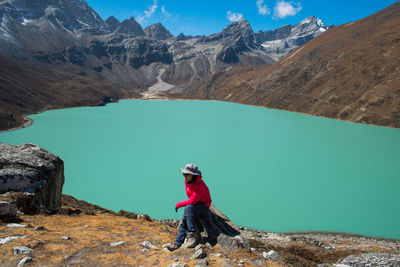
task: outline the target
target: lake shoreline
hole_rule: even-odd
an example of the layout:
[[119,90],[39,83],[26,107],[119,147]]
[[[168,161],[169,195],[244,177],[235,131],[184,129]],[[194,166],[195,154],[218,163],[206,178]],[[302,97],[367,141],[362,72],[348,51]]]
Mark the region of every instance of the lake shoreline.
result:
[[[120,99],[123,100],[145,100],[149,99],[154,100],[190,100],[192,101],[196,99],[193,99],[179,98],[178,96],[172,97],[174,98],[168,97],[163,97],[151,95],[150,98],[134,98]],[[396,240],[396,239],[389,238],[376,236],[366,236],[359,234],[355,233],[351,233],[335,232],[332,234],[338,235],[342,235],[346,234],[354,236],[360,235],[361,236],[367,238],[379,239]],[[316,231],[310,230],[312,231],[292,232],[281,232],[282,234],[286,234],[290,235],[302,233],[301,234],[307,233],[308,234],[322,233],[327,234],[324,232]],[[26,118],[26,119],[23,126],[16,128],[11,129],[8,131],[11,131],[27,127],[31,125],[34,123],[32,119]],[[239,104],[248,106],[252,106],[253,105],[249,105],[238,103]],[[61,109],[67,109],[71,108],[69,107],[65,108],[58,108]],[[208,100],[210,101],[214,101],[216,102],[220,100]],[[227,101],[221,101],[224,102],[232,103],[233,102]],[[47,110],[43,110],[38,113],[40,113],[45,111]],[[197,100],[195,101],[199,101],[201,100]],[[118,102],[114,102],[112,103],[116,103]],[[257,229],[253,229],[256,230],[257,232]]]
[[[184,100],[191,101],[195,100],[200,101],[218,101],[237,104],[251,106],[266,108],[268,109],[281,111],[292,112],[314,117],[319,118],[323,118],[352,123],[363,125],[367,125],[387,128],[400,130],[400,129],[392,126],[372,124],[334,118],[324,116],[320,116],[303,112],[286,110],[285,109],[273,108],[262,105],[252,104],[243,103],[229,100],[211,99],[207,99],[197,98],[190,97],[179,94],[165,94],[167,93],[157,94],[153,93],[145,94],[142,93],[142,97],[138,98],[131,97],[129,96],[120,98],[114,102],[110,102],[105,104],[106,105],[110,103],[117,103],[122,100],[165,100],[163,101],[172,100]],[[13,131],[27,127],[28,127],[34,123],[27,117],[31,115],[39,114],[46,111],[53,110],[66,109],[82,107],[99,107],[95,105],[77,105],[79,106],[60,107],[48,108],[44,108],[39,111],[28,114],[23,114],[23,119],[22,123],[18,126],[13,127],[0,130],[0,133]],[[147,91],[143,92],[146,93]]]

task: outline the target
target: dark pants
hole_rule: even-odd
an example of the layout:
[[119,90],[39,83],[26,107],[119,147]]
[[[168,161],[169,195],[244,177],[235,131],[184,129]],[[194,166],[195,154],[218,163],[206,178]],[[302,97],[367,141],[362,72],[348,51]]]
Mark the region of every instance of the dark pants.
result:
[[196,204],[190,205],[185,206],[184,211],[183,217],[178,231],[178,235],[176,239],[175,243],[177,246],[181,246],[184,242],[187,233],[190,232],[194,232],[196,228],[196,217],[199,216],[207,216],[209,209],[203,202],[197,202]]

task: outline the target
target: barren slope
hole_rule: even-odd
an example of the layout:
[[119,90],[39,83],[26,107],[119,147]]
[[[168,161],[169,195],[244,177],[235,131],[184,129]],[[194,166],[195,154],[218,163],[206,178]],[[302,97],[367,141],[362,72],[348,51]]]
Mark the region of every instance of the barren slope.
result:
[[381,11],[362,20],[342,25],[332,29],[309,42],[304,46],[273,65],[261,68],[247,67],[235,67],[213,76],[206,82],[200,82],[190,90],[186,91],[187,96],[206,99],[214,99],[258,105],[351,121],[396,127],[400,127],[400,2],[393,5]]
[[[97,79],[92,76],[80,75],[64,72],[60,70],[51,69],[40,64],[29,63],[22,61],[16,62],[5,57],[0,54],[0,130],[7,129],[21,125],[24,119],[23,115],[35,113],[45,109],[51,109],[67,107],[102,105],[108,102],[116,100],[123,96],[128,96],[127,92],[101,79]],[[139,95],[129,91],[130,96],[137,96]]]

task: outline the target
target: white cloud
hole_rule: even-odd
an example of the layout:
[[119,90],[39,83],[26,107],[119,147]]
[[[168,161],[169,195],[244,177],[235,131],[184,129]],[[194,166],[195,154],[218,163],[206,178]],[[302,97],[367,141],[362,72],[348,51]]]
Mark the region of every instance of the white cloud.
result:
[[234,22],[240,20],[243,16],[242,14],[234,12],[228,11],[227,13],[227,17],[229,21]]
[[172,16],[171,13],[167,12],[164,5],[161,7],[161,10],[162,14],[163,14],[167,17],[171,17]]
[[282,1],[278,1],[274,9],[274,16],[280,18],[284,18],[288,16],[293,16],[297,14],[298,12],[302,10],[302,7],[300,3],[294,4],[298,6],[296,7],[291,3],[293,2],[286,2],[283,0]]
[[257,2],[258,13],[262,15],[266,15],[270,14],[270,11],[267,5],[265,3],[264,5],[264,0],[257,0],[256,4]]
[[147,19],[150,18],[154,13],[158,7],[157,2],[157,0],[154,0],[153,5],[151,5],[148,9],[144,11],[144,15],[142,15],[138,16],[137,21],[140,23],[144,22],[146,18]]

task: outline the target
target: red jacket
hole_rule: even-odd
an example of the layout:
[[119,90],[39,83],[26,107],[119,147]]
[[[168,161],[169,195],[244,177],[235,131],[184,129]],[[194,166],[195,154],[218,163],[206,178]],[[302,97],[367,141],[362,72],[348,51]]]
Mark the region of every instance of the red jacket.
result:
[[207,186],[202,179],[202,176],[198,176],[196,181],[192,184],[188,184],[185,179],[185,185],[186,193],[189,199],[179,202],[176,205],[177,208],[183,207],[190,204],[194,204],[198,202],[203,202],[208,207],[210,207],[211,203],[211,199],[209,190]]

